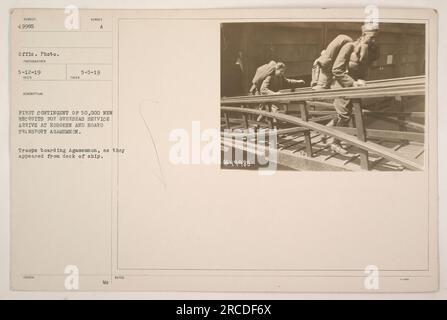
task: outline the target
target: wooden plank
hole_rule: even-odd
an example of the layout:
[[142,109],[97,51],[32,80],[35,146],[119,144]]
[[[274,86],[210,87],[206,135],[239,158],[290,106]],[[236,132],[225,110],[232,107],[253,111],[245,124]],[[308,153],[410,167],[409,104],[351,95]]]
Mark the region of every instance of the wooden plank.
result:
[[390,116],[401,116],[419,118],[423,118],[425,117],[425,113],[423,112],[402,112],[382,111],[375,111],[365,110],[362,112],[366,115],[377,116],[381,116],[385,117]]
[[420,150],[414,157],[416,159],[420,157],[425,151],[424,149]]
[[[296,170],[319,171],[350,171],[347,169],[327,162],[321,159],[311,158],[306,157],[308,156],[302,156],[298,153],[292,153],[288,151],[280,150],[276,150],[276,159],[272,158],[271,160],[269,157],[269,161],[275,161],[279,164]],[[225,146],[232,148],[237,148],[250,153],[254,153],[261,156],[268,155],[269,148],[263,148],[253,144],[247,144],[247,148],[244,147],[244,144],[240,143],[235,143],[228,139],[223,139],[222,144]]]
[[[348,95],[351,90],[356,90],[359,92],[366,90],[374,89],[389,90],[389,89],[394,90],[412,86],[422,86],[422,92],[414,92],[414,95],[423,95],[425,92],[425,83],[426,79],[425,76],[411,76],[413,77],[398,78],[388,79],[369,81],[366,82],[366,86],[361,88],[347,88],[331,89],[319,91],[312,90],[312,88],[308,87],[289,89],[280,90],[280,94],[277,96],[297,95],[301,95],[305,93],[313,93],[319,95],[325,95],[325,92],[336,92],[340,90],[346,92]],[[236,97],[225,98],[227,99],[234,99],[239,98],[250,97],[253,99],[261,96],[240,96]],[[408,96],[413,94],[407,92]],[[376,97],[384,97],[379,95]]]
[[403,96],[407,96],[425,95],[425,84],[417,84],[419,85],[403,86],[394,88],[384,87],[371,88],[365,87],[359,87],[335,89],[329,89],[318,91],[310,89],[303,92],[288,94],[279,94],[259,96],[226,97],[221,99],[221,104],[224,105],[255,104],[266,103],[289,103],[295,101],[317,100],[326,99],[333,99],[339,97],[352,98],[376,98],[393,97],[397,95]]
[[[312,144],[310,134],[310,132],[308,131],[304,133],[305,143],[306,150],[307,156],[312,157],[313,157],[312,148]],[[309,117],[308,116],[306,103],[304,102],[300,104],[301,119],[306,122],[307,122]]]
[[[281,135],[293,133],[304,132],[308,132],[309,130],[305,128],[299,127],[294,127],[292,128],[281,129],[274,131],[275,130],[270,130],[264,129],[264,133],[265,137],[267,137],[273,134]],[[249,132],[221,132],[221,136],[226,138],[237,137],[243,138],[244,137],[249,138],[257,136],[259,134],[259,130],[257,131]],[[256,128],[252,129],[255,130]]]
[[310,119],[311,121],[319,123],[317,122],[323,122],[331,120],[335,118],[336,116],[336,114],[331,114],[327,115],[318,117],[314,117]]
[[[253,120],[247,120],[249,125],[249,126],[253,127],[268,128],[268,125],[264,122]],[[235,123],[242,124],[243,120],[244,119],[236,118],[230,118],[230,123]]]
[[399,125],[399,130],[403,132],[406,132],[408,127],[409,128],[413,129],[419,132],[424,132],[425,130],[425,126],[421,124],[410,121],[405,120],[405,118],[401,116],[397,116],[401,119],[388,118],[390,117],[375,115],[369,115],[377,119],[392,123]]
[[[330,115],[336,115],[336,111],[326,110],[328,111],[316,111],[308,110],[308,114],[311,115],[317,115],[321,116]],[[331,105],[333,109],[333,105],[331,103]]]
[[[395,109],[399,112],[403,112],[404,110],[402,103],[402,97],[400,96],[396,96],[394,99],[394,109]],[[399,130],[400,131],[404,132],[407,131],[407,127],[405,123],[405,117],[404,117],[401,115],[399,115],[397,120],[399,120],[395,122],[398,124]],[[402,142],[405,143],[405,141]]]
[[[387,79],[373,80],[367,81],[366,84],[367,87],[371,87],[387,85],[388,86],[403,85],[416,84],[420,84],[425,82],[425,76],[410,76],[408,77],[404,77]],[[287,93],[304,91],[310,88],[308,86],[307,88],[303,88],[287,89],[280,90],[281,93]]]
[[231,130],[230,121],[228,115],[228,113],[224,113],[224,117],[226,125],[226,129]]
[[[410,132],[403,132],[390,130],[372,129],[366,129],[367,138],[372,139],[385,139],[391,141],[395,141],[404,140],[418,142],[424,142],[424,134],[420,133]],[[357,131],[355,128],[339,127],[333,127],[342,132],[352,135],[357,135]]]
[[[373,162],[370,167],[371,170],[374,166],[375,167],[384,160],[386,159],[384,157],[380,157],[378,158],[374,161]],[[393,150],[396,151],[402,147],[404,145],[400,144],[396,145],[398,146],[393,147]],[[381,144],[380,141],[379,144]]]
[[272,119],[273,118],[269,118],[267,119],[268,125],[268,126],[270,129],[274,129],[274,123]]
[[[352,102],[353,104],[353,112],[354,116],[358,139],[362,141],[366,141],[366,132],[364,124],[362,109],[360,102],[356,100]],[[364,149],[360,148],[359,149],[360,161],[362,169],[367,170],[369,170],[368,151]]]
[[326,102],[322,101],[315,101],[309,100],[305,102],[310,106],[321,108],[329,109],[333,109],[333,103]]
[[[231,107],[223,106],[220,110],[230,112],[244,112],[261,115],[268,117],[273,117],[277,119],[310,129],[339,139],[347,142],[357,147],[364,149],[382,156],[389,160],[391,160],[401,164],[407,168],[414,170],[423,170],[423,166],[411,159],[404,158],[399,154],[370,141],[362,141],[353,136],[338,130],[337,128],[324,126],[310,121],[306,122],[299,118],[288,115],[277,113],[272,114],[268,112],[246,108],[242,109],[237,107]],[[345,128],[349,130],[353,128]]]
[[[290,142],[284,142],[280,148],[281,149],[289,149],[289,148],[301,143],[304,141],[304,137],[302,134],[301,136],[291,139],[290,138]],[[311,139],[312,139],[318,136],[320,134],[318,133],[317,133],[313,135],[311,133]],[[303,128],[304,130],[308,130],[309,129]]]
[[247,116],[248,115],[244,114],[242,116],[242,123],[245,129],[248,129],[249,128],[248,119],[247,121]]

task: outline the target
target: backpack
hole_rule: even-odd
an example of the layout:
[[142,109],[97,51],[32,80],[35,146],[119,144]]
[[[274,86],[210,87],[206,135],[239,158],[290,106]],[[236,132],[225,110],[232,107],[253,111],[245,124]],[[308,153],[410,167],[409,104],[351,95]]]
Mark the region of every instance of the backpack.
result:
[[322,51],[320,56],[314,61],[311,74],[311,87],[317,86],[321,71],[324,72],[329,79],[332,77],[331,70],[334,61],[338,55],[341,48],[346,44],[354,41],[348,35],[340,34],[331,41],[328,45],[325,50]]
[[321,55],[317,60],[318,63],[322,68],[327,69],[331,67],[334,61],[338,55],[341,48],[346,44],[350,42],[355,42],[349,36],[342,34],[340,34],[331,41]]
[[255,75],[252,81],[252,86],[250,90],[251,95],[252,94],[256,94],[257,91],[259,91],[262,84],[265,79],[269,76],[273,74],[276,68],[276,61],[272,61],[257,68]]

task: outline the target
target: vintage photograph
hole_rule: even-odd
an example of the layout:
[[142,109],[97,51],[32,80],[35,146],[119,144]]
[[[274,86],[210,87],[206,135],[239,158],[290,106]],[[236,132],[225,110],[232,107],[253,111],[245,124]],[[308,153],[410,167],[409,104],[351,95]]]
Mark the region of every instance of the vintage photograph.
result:
[[425,24],[416,23],[306,22],[252,22],[248,23],[221,23],[221,169],[256,169],[269,166],[279,170],[318,171],[424,171],[424,159],[426,155],[425,135],[426,87],[426,49]]
[[[358,294],[375,299],[381,294],[433,298],[440,285],[440,270],[446,270],[438,243],[445,233],[439,233],[438,213],[447,213],[439,204],[438,181],[447,181],[438,175],[438,164],[447,163],[447,159],[438,158],[438,125],[441,134],[447,121],[442,92],[446,51],[438,39],[439,17],[447,16],[446,10],[368,6],[303,8],[297,7],[171,10],[59,8],[11,8],[6,11],[4,57],[10,57],[4,72],[6,93],[5,122],[6,189],[4,234],[9,235],[0,251],[6,295],[13,298],[28,295],[66,299],[101,293],[115,296],[171,294],[261,296],[306,298],[307,293],[326,297]],[[192,313],[187,305],[168,311],[181,317]],[[201,316],[217,314],[212,308]]]

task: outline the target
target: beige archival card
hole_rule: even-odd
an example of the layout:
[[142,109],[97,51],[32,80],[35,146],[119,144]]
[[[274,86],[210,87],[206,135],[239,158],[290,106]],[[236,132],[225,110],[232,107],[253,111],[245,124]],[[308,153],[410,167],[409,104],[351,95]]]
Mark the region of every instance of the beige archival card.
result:
[[437,109],[436,94],[437,16],[434,10],[350,9],[208,10],[147,11],[143,10],[87,10],[70,7],[63,9],[14,9],[10,14],[11,154],[11,286],[12,290],[151,291],[372,292],[415,292],[438,290],[437,221]]

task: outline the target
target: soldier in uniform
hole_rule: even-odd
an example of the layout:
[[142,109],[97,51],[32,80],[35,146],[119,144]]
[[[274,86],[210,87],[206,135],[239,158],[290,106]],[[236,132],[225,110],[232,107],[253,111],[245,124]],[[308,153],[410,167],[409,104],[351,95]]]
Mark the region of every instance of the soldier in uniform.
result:
[[289,79],[284,76],[284,74],[286,67],[284,63],[280,62],[270,61],[269,63],[262,66],[258,68],[252,82],[252,86],[249,93],[256,95],[263,94],[276,94],[280,90],[286,88],[292,88],[304,85],[304,80],[299,80]]
[[330,88],[332,77],[332,73],[331,71],[333,63],[337,56],[340,50],[345,44],[354,42],[353,39],[346,35],[342,34],[336,37],[335,39],[330,42],[326,49],[322,51],[320,57],[316,59],[313,65],[312,72],[312,76],[311,87],[316,90],[326,89]]
[[362,26],[362,33],[361,37],[354,41],[349,36],[341,34],[336,37],[327,47],[315,61],[313,65],[311,87],[316,90],[326,89],[330,88],[334,77],[334,67],[338,72],[340,66],[335,66],[335,62],[338,58],[340,63],[343,55],[345,60],[348,59],[349,55],[353,52],[358,56],[359,61],[363,61],[366,57],[366,50],[369,44],[374,44],[378,29],[376,26],[370,24]]
[[[320,60],[329,61],[331,62],[320,66],[319,74],[314,88],[318,90],[328,88],[329,83],[331,88],[336,88],[357,87],[365,85],[365,72],[369,64],[378,58],[378,48],[375,42],[378,30],[377,26],[371,25],[364,25],[362,28],[362,36],[355,41],[350,41],[344,36],[337,36],[334,40],[328,47],[329,51],[324,53],[317,61],[318,64]],[[350,99],[340,98],[335,98],[333,104],[337,114],[337,118],[329,123],[328,126],[347,126],[352,115],[352,104]],[[331,150],[343,154],[347,153],[346,149],[341,145],[339,140],[334,139],[331,145]],[[321,59],[322,57],[327,60]]]
[[[270,61],[269,63],[262,66],[258,68],[252,82],[252,86],[249,92],[254,95],[261,95],[278,94],[281,89],[298,87],[303,85],[306,83],[302,80],[298,80],[286,78],[284,74],[286,67],[284,63],[280,62]],[[275,105],[271,105],[271,112],[278,112],[279,107]],[[265,108],[265,105],[261,105],[260,108],[261,110]],[[259,116],[257,120],[258,121],[262,120],[262,116]]]

